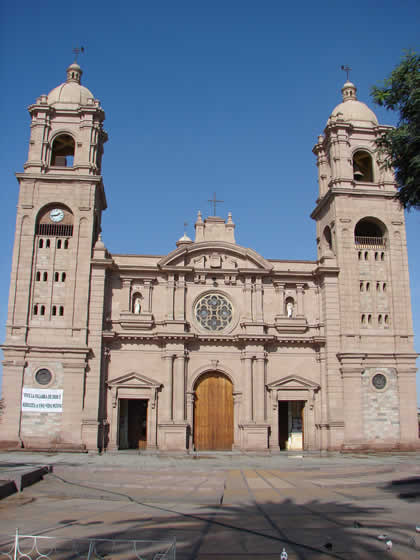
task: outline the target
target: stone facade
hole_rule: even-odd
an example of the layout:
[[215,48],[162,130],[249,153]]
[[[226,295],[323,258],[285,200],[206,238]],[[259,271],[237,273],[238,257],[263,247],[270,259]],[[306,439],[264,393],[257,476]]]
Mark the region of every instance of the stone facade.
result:
[[[194,241],[183,235],[172,252],[163,256],[110,254],[101,239],[101,215],[107,206],[101,174],[101,159],[107,136],[102,126],[104,114],[99,102],[81,83],[81,68],[75,63],[67,69],[67,81],[29,107],[32,120],[28,160],[17,176],[20,186],[4,363],[3,392],[6,408],[1,427],[2,446],[34,448],[107,449],[137,448],[164,451],[231,449],[275,452],[284,449],[333,450],[415,448],[418,444],[416,408],[415,372],[404,220],[403,212],[394,200],[394,176],[377,162],[373,141],[384,129],[368,107],[356,99],[356,87],[348,81],[343,88],[343,102],[333,111],[314,149],[319,171],[319,198],[312,215],[317,224],[317,261],[270,260],[236,243],[233,217],[197,217]],[[33,397],[33,411],[22,411],[21,398],[23,392]],[[51,413],[46,405],[58,394],[63,396],[62,407]]]

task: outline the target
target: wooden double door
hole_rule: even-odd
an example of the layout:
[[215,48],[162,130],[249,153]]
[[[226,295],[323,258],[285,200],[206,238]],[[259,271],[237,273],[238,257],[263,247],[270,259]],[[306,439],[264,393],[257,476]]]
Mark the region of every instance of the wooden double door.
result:
[[233,389],[232,382],[224,375],[218,372],[211,372],[205,374],[199,378],[195,388],[194,413],[194,445],[196,450],[231,450],[233,443],[234,422],[233,413]]

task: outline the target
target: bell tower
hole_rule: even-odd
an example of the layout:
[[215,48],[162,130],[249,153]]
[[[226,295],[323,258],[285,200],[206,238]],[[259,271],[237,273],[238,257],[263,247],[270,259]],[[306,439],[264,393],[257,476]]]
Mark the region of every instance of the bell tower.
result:
[[[67,80],[46,95],[41,95],[29,108],[31,127],[28,156],[23,173],[17,173],[19,194],[8,312],[7,332],[4,350],[4,390],[5,412],[1,426],[1,440],[27,447],[52,445],[67,447],[82,447],[82,428],[79,433],[71,429],[71,416],[82,416],[87,361],[89,352],[88,329],[92,250],[101,230],[101,213],[107,206],[101,174],[101,161],[107,134],[103,129],[104,113],[99,102],[81,82],[82,70],[76,62],[67,67]],[[51,413],[41,400],[61,402],[61,406]],[[27,403],[21,402],[21,396],[27,394]]]
[[328,342],[325,356],[328,366],[328,412],[331,433],[337,433],[329,445],[335,448],[409,448],[417,442],[415,366],[404,214],[395,198],[396,188],[393,172],[384,168],[381,156],[375,148],[375,140],[390,127],[380,125],[375,114],[363,103],[357,100],[355,85],[347,80],[342,89],[342,102],[333,111],[313,150],[317,158],[319,177],[319,196],[312,217],[316,220],[318,256],[321,267],[338,269],[337,287],[327,283],[322,291],[324,323]]

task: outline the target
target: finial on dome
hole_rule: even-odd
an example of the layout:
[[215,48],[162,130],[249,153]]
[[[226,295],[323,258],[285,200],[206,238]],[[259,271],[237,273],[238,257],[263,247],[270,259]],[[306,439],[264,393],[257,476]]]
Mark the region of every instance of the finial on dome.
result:
[[350,81],[346,81],[342,88],[342,92],[343,102],[350,101],[354,101],[358,100],[356,95],[357,89],[355,85],[351,82]]
[[81,84],[81,77],[83,73],[82,69],[81,68],[77,63],[78,62],[73,62],[67,69],[67,83],[72,82],[74,82],[78,84]]
[[228,224],[232,224],[233,222],[232,217],[232,213],[230,212],[228,212],[228,217],[227,222]]
[[197,216],[197,223],[201,223],[203,222],[202,217],[201,211],[199,209]]

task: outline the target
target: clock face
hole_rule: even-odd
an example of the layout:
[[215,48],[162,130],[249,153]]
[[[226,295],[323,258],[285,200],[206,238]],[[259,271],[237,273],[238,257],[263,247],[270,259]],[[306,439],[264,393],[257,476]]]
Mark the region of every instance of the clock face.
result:
[[50,219],[54,222],[60,222],[63,220],[64,216],[64,211],[61,209],[52,209],[50,212]]

